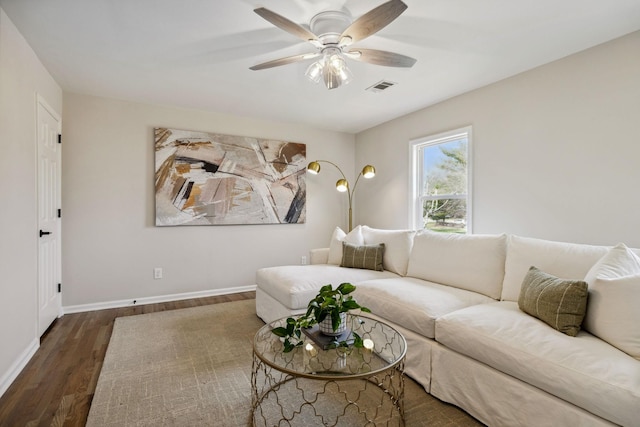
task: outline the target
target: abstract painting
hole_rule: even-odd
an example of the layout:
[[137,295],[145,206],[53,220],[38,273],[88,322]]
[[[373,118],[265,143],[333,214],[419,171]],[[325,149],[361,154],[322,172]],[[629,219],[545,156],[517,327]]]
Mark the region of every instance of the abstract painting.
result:
[[197,225],[265,224],[304,224],[306,217],[306,188],[305,183],[306,161],[306,144],[256,138],[162,128],[155,128],[155,205],[157,226]]

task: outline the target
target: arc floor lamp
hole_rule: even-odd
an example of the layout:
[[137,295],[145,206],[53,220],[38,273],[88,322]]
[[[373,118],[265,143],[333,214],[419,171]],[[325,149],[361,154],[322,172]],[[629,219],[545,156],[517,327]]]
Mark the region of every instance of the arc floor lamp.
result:
[[339,171],[342,176],[343,177],[336,182],[336,189],[340,192],[346,192],[348,196],[349,209],[348,213],[349,225],[349,231],[352,231],[352,198],[358,183],[360,177],[364,177],[366,180],[374,177],[376,172],[374,166],[370,165],[365,165],[357,177],[352,189],[345,175],[339,167],[334,162],[323,160],[316,160],[309,163],[307,167],[307,172],[314,174],[318,174],[321,169],[320,163],[327,163],[332,165]]

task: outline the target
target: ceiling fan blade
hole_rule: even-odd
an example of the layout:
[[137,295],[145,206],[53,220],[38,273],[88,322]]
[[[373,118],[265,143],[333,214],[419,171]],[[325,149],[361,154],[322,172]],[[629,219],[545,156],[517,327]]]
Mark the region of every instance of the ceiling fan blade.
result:
[[407,5],[402,0],[391,0],[366,13],[351,24],[342,34],[340,44],[345,45],[351,44],[370,36],[383,28],[393,21],[407,9]]
[[308,41],[317,46],[322,46],[322,44],[315,34],[301,26],[278,14],[263,7],[254,9],[254,12],[277,27],[303,40]]
[[310,53],[282,58],[266,62],[250,67],[251,70],[259,70],[271,68],[301,61],[309,59],[314,58],[322,54],[319,52],[313,52],[315,53]]
[[418,61],[411,57],[391,52],[371,49],[356,48],[352,50],[344,53],[349,58],[377,65],[409,68],[413,66]]

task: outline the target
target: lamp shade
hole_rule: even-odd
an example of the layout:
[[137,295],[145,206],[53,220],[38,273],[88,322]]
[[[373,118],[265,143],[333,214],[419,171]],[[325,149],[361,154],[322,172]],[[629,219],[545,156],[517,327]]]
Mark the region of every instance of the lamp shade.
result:
[[323,69],[323,77],[327,89],[333,89],[339,87],[339,86],[348,84],[352,79],[352,74],[347,65],[341,53],[337,52],[328,56]]
[[362,173],[363,177],[368,179],[374,177],[376,172],[374,166],[370,165],[367,165],[363,168]]
[[339,179],[336,183],[336,189],[340,192],[345,192],[348,190],[349,186],[348,181],[345,179]]
[[315,161],[308,163],[307,170],[308,172],[313,174],[317,174],[319,173],[321,168],[319,163]]
[[322,77],[324,63],[323,59],[319,61],[315,61],[306,69],[305,76],[314,83],[318,83]]

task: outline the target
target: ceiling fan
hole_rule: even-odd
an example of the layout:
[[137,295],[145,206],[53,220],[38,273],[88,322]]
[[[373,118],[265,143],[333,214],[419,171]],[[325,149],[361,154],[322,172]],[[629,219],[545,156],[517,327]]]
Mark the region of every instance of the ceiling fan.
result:
[[408,8],[402,0],[390,0],[364,14],[353,22],[347,13],[340,11],[325,11],[314,16],[310,21],[309,30],[272,11],[262,7],[254,10],[254,12],[277,27],[301,39],[309,42],[316,48],[315,52],[276,59],[250,67],[251,70],[261,70],[315,58],[322,57],[309,66],[305,74],[311,81],[318,82],[322,79],[328,89],[333,89],[349,82],[351,78],[351,73],[346,64],[344,57],[377,65],[396,67],[412,67],[417,60],[408,56],[381,50],[352,47],[352,44],[371,36],[392,22]]

